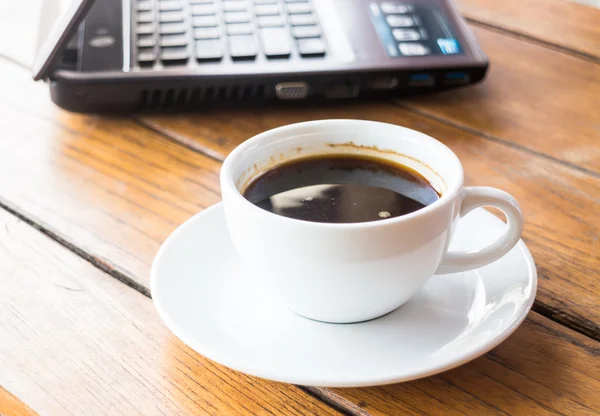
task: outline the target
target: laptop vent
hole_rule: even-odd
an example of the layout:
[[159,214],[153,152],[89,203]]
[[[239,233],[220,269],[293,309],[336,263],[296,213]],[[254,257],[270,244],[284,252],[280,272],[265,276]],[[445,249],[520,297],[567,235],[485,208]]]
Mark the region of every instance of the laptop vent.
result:
[[145,89],[140,92],[138,106],[141,111],[163,110],[181,110],[207,107],[230,103],[255,103],[259,102],[265,98],[267,89],[265,85],[230,85],[226,86],[212,86],[192,88],[176,89]]

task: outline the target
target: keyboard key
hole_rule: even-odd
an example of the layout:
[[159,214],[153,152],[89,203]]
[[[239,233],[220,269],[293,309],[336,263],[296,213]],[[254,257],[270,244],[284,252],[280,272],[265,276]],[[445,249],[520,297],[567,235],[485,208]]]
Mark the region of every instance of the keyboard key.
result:
[[188,45],[188,40],[186,35],[165,35],[161,37],[159,42],[161,47],[174,47],[176,46],[181,47]]
[[427,55],[430,53],[429,49],[420,43],[399,43],[398,47],[402,55],[409,56],[420,56]]
[[143,11],[145,12],[139,12],[137,16],[137,22],[140,23],[150,23],[154,21],[154,16],[152,12],[148,11]]
[[172,22],[183,22],[184,18],[183,12],[179,11],[169,11],[167,12],[161,12],[159,15],[159,22],[163,23]]
[[214,15],[216,12],[216,7],[213,5],[207,4],[209,5],[192,5],[191,8],[191,13],[193,16],[204,15]]
[[244,36],[233,36],[229,37],[229,53],[233,60],[251,60],[255,58],[258,52],[258,47],[257,42],[255,37],[251,35]]
[[178,0],[166,0],[162,1],[159,1],[159,10],[162,11],[171,11],[182,10],[182,3]]
[[181,23],[163,23],[165,24],[160,24],[160,28],[159,30],[161,34],[181,34],[185,33],[187,28],[185,24]]
[[300,26],[292,27],[292,33],[295,38],[305,38],[318,37],[322,34],[318,26],[313,25],[311,26]]
[[323,56],[325,55],[325,45],[322,39],[318,38],[309,38],[305,39],[298,39],[298,49],[302,57]]
[[306,3],[309,1],[307,0],[285,0],[286,3]]
[[227,25],[227,31],[228,35],[248,35],[253,33],[254,32],[254,28],[253,24],[249,23],[239,23],[237,24],[231,24]]
[[409,16],[390,15],[386,17],[386,19],[389,25],[393,28],[395,28],[410,27],[415,25],[413,18]]
[[195,39],[218,39],[220,36],[220,31],[218,28],[214,27],[211,27],[207,28],[196,28],[194,31],[194,35]]
[[311,13],[312,9],[309,3],[292,3],[287,5],[287,12],[290,14],[304,14]]
[[289,21],[292,26],[312,25],[316,24],[316,20],[312,14],[295,14],[289,16]]
[[392,33],[393,33],[394,38],[398,41],[416,41],[421,39],[421,35],[418,30],[412,29],[393,29]]
[[284,28],[265,28],[260,31],[260,38],[262,46],[262,50],[268,58],[282,58],[289,57],[291,53],[291,47],[289,43],[289,38],[287,30]]
[[148,35],[144,35],[146,36],[139,36],[137,40],[137,46],[141,48],[148,47],[152,47],[156,45],[156,40],[154,36]]
[[153,10],[153,6],[151,1],[149,0],[139,0],[137,4],[137,10],[140,11],[151,11]]
[[280,27],[284,26],[284,20],[282,16],[259,16],[258,19],[258,26],[261,27]]
[[200,40],[196,42],[196,58],[200,61],[218,61],[222,59],[224,53],[223,46],[223,42],[220,40]]
[[160,56],[162,62],[178,62],[187,61],[189,57],[189,53],[187,47],[170,47],[166,48],[162,48]]
[[405,14],[413,11],[414,9],[412,5],[402,3],[390,2],[383,2],[380,6],[383,13],[388,14]]
[[149,64],[153,63],[156,59],[157,58],[156,51],[152,48],[140,48],[138,51],[137,57],[137,61],[141,64]]
[[279,15],[280,13],[280,8],[278,5],[274,4],[272,5],[257,5],[255,8],[255,14],[258,16],[266,16]]
[[265,4],[277,4],[278,2],[278,0],[254,0],[254,4],[256,5]]
[[246,23],[250,21],[250,17],[249,13],[245,12],[228,12],[224,14],[225,22],[229,24],[230,23]]
[[194,16],[193,19],[192,23],[194,27],[214,27],[218,26],[218,20],[216,16]]
[[190,4],[194,5],[195,4],[213,4],[214,2],[214,0],[188,0]]
[[247,9],[248,5],[247,5],[246,1],[242,1],[237,0],[233,1],[227,1],[223,3],[223,11],[228,12],[232,12],[247,11]]
[[140,35],[154,34],[155,30],[155,25],[152,23],[143,23],[137,25],[136,33]]

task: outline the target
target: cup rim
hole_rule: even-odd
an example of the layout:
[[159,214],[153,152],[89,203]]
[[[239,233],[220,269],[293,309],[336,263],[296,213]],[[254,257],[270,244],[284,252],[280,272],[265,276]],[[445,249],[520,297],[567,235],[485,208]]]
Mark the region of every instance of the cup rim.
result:
[[[269,217],[273,220],[297,224],[309,227],[344,229],[377,228],[406,222],[418,217],[425,215],[442,207],[453,200],[463,186],[464,178],[464,171],[460,161],[454,152],[443,143],[428,135],[409,128],[389,123],[368,120],[346,119],[324,119],[294,123],[274,128],[258,134],[238,145],[226,158],[221,168],[220,175],[221,187],[227,187],[232,191],[231,195],[258,215]],[[236,185],[233,175],[233,164],[244,152],[260,147],[260,143],[275,134],[284,133],[289,130],[290,132],[308,125],[315,126],[321,125],[325,128],[329,126],[335,126],[340,123],[349,124],[364,124],[384,126],[390,126],[417,136],[422,140],[426,141],[441,149],[457,167],[459,178],[444,192],[438,200],[416,211],[393,218],[353,223],[329,223],[304,220],[282,216],[265,210],[253,204],[245,198]]]

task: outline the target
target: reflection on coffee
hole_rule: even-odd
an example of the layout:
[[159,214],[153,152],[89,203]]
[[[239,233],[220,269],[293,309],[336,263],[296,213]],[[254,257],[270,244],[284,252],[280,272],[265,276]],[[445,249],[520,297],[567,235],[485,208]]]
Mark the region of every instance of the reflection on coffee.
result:
[[256,177],[249,185],[243,194],[245,198],[259,207],[276,214],[291,218],[316,222],[333,223],[352,223],[372,221],[398,217],[418,210],[438,200],[440,196],[429,182],[419,174],[407,167],[383,159],[353,155],[326,155],[294,160],[276,167]]

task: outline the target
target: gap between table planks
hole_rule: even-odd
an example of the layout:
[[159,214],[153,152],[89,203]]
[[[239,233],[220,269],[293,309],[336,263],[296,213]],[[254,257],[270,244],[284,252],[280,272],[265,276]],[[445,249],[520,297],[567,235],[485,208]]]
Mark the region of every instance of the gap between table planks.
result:
[[37,414],[32,410],[25,404],[1,386],[0,387],[0,416],[33,416]]
[[574,170],[558,162],[491,141],[487,141],[447,125],[441,124],[414,113],[385,104],[372,104],[368,106],[350,106],[315,109],[287,109],[251,110],[180,117],[165,116],[145,118],[146,123],[194,149],[220,159],[224,158],[233,147],[255,134],[273,127],[300,121],[323,118],[363,118],[403,125],[423,132],[439,139],[451,147],[464,163],[468,184],[496,186],[511,193],[520,201],[526,215],[525,239],[536,260],[541,281],[535,308],[593,337],[598,337],[598,323],[600,312],[597,301],[600,290],[598,279],[600,264],[599,250],[600,221],[595,213],[599,204],[600,178]]
[[[93,227],[96,237],[87,240],[90,252],[95,253],[107,243],[96,240],[114,227],[123,233],[121,241],[128,241],[131,230],[123,225],[125,221],[135,229],[140,218],[132,213],[147,215],[147,210],[138,211],[141,206],[146,206],[149,211],[156,209],[168,219],[172,208],[165,209],[160,201],[171,201],[171,205],[183,202],[166,191],[184,195],[188,198],[196,198],[195,193],[204,188],[196,188],[194,184],[189,184],[187,179],[200,172],[198,166],[219,166],[216,162],[188,150],[159,136],[132,126],[127,119],[111,120],[94,117],[71,116],[44,105],[44,96],[40,95],[37,100],[30,99],[35,97],[29,96],[30,106],[22,106],[17,100],[14,106],[6,106],[8,118],[21,127],[19,140],[11,143],[7,148],[16,148],[15,156],[22,154],[30,156],[35,155],[26,166],[31,166],[32,160],[39,171],[25,175],[19,170],[13,172],[13,176],[42,179],[45,181],[38,185],[31,183],[23,188],[48,189],[51,197],[60,196],[59,192],[53,193],[57,190],[72,197],[55,205],[61,197],[40,201],[43,207],[27,204],[27,209],[19,212],[33,210],[43,214],[50,210],[61,213],[60,218],[76,215],[79,210],[83,210],[84,214],[81,224],[75,224],[68,237],[75,247],[79,247],[79,237],[90,237],[84,233],[72,233],[87,224]],[[454,381],[447,382],[444,375],[440,377],[442,381],[427,381],[415,382],[419,387],[423,383],[434,383],[431,391],[422,391],[422,386],[411,391],[410,395],[416,397],[415,402],[407,404],[400,399],[407,394],[403,384],[389,390],[365,389],[360,399],[354,401],[357,405],[366,404],[372,412],[383,411],[392,404],[380,400],[379,395],[390,398],[398,398],[397,409],[414,410],[426,402],[431,395],[450,390],[448,401],[453,396],[466,398],[483,394],[474,390],[464,391],[466,387],[459,384],[452,389]],[[235,128],[231,126],[229,116],[212,114],[184,120],[203,122],[202,117],[215,120],[209,132],[214,135],[218,132],[226,132],[231,142],[224,145],[234,145],[236,141],[244,138],[254,130],[269,127],[270,123],[288,123],[290,117],[312,117],[311,111],[307,110],[298,115],[287,110],[271,113],[276,119],[256,116],[252,111],[239,119],[247,123]],[[521,381],[536,378],[533,374],[521,375],[503,370],[498,373],[504,374],[515,384],[506,391],[495,396],[467,400],[465,406],[473,406],[473,401],[492,412],[498,398],[505,395],[514,398],[513,390],[523,390],[517,385]],[[151,220],[145,219],[145,223],[152,226],[152,231],[168,233],[175,224],[164,220],[155,222],[163,217],[158,215]],[[482,376],[496,393],[505,380],[496,380],[488,373]],[[425,130],[435,128],[436,124],[417,116],[412,122]],[[151,239],[146,237],[136,241],[131,241],[127,248],[133,255],[145,250],[136,243]],[[542,395],[522,406],[538,408],[535,400],[543,402],[548,398],[548,389],[541,388]],[[62,230],[68,223],[55,222],[55,218],[43,215],[44,219],[50,219],[53,230]],[[502,148],[497,144],[474,139],[476,143],[483,143],[483,149],[478,149],[477,154],[488,148]],[[344,107],[342,108],[331,108],[326,111],[366,111],[361,107]],[[129,204],[147,193],[154,195],[153,199],[144,200],[144,204]],[[107,222],[102,209],[107,211],[119,221]],[[144,176],[153,180],[134,181],[131,177]],[[114,264],[119,264],[121,257],[108,255]],[[509,158],[518,157],[519,153],[509,148]],[[18,116],[24,108],[28,108],[27,119]],[[382,108],[370,107],[375,112],[388,107],[400,111],[392,107],[381,104]],[[510,365],[518,370],[523,365],[520,359],[517,364]],[[29,142],[27,146],[18,147],[18,142],[23,143],[26,138]],[[27,191],[21,198],[20,202],[28,202]],[[104,189],[116,189],[117,192],[104,194]],[[147,253],[143,256],[149,262],[153,253]],[[595,347],[586,347],[593,355],[597,351]],[[526,347],[520,354],[525,358],[529,351]],[[580,342],[585,341],[584,337],[570,337]],[[594,405],[588,399],[583,409]],[[564,174],[569,169],[558,167],[558,171]],[[181,182],[182,189],[170,186]],[[38,127],[31,131],[27,128],[39,123]],[[206,182],[216,187],[216,180]],[[568,409],[575,405],[568,399]],[[204,134],[199,134],[205,140],[211,140]],[[585,363],[584,368],[592,368],[590,363]],[[78,201],[76,206],[69,205],[73,201]],[[152,185],[154,180],[158,181],[156,188]],[[175,212],[183,216],[185,210]],[[102,208],[100,216],[97,212],[97,208]],[[515,405],[505,402],[503,406]],[[39,119],[35,116],[36,112],[41,115]],[[93,153],[95,157],[89,157],[88,153]],[[22,163],[16,163],[16,170]],[[11,191],[12,196],[20,194]],[[451,132],[452,128],[442,127]],[[462,368],[453,371],[466,371]],[[551,397],[559,402],[559,398]],[[189,207],[194,208],[195,202]],[[346,393],[343,389],[339,394]],[[139,164],[139,167],[129,166]],[[142,281],[141,276],[135,276]],[[36,215],[30,216],[35,220]],[[455,402],[454,406],[461,406]]]
[[[442,121],[443,121],[447,122],[448,120],[443,119]],[[463,125],[459,126],[464,128],[466,126],[461,126]],[[456,121],[452,120],[450,121],[454,122]],[[111,127],[115,127],[114,125]],[[466,127],[468,127],[467,125]],[[558,312],[560,312],[559,310]],[[455,371],[457,371],[456,369]]]
[[600,93],[600,65],[484,29],[474,28],[476,34],[490,60],[489,73],[482,83],[468,88],[398,101],[399,105],[491,140],[502,142],[520,149],[541,154],[575,168],[600,176]]
[[[36,411],[45,414],[331,414],[335,411],[290,385],[262,380],[229,370],[196,354],[180,342],[161,324],[149,299],[117,281],[57,243],[5,211],[0,210],[0,316],[0,360],[2,367],[0,382]],[[600,387],[597,357],[600,351],[600,344],[532,312],[523,326],[503,344],[479,359],[443,374],[416,381],[386,386],[360,389],[337,389],[307,388],[312,392],[344,407],[349,414],[463,414],[536,414],[555,413],[593,415],[600,411],[600,403],[596,393]]]
[[[482,85],[422,98],[403,101],[401,105],[492,140],[504,141],[520,148],[541,153],[569,164],[573,167],[600,175],[600,149],[597,145],[600,135],[600,66],[546,47],[566,39],[571,49],[576,45],[589,45],[586,50],[600,56],[600,25],[594,24],[600,17],[600,10],[565,0],[509,0],[498,2],[483,0],[461,0],[459,4],[461,11],[474,21],[488,24],[492,19],[500,29],[526,34],[533,31],[536,37],[546,42],[545,47],[515,38],[511,35],[482,27],[473,28],[491,62],[490,73]],[[27,66],[33,61],[33,53],[28,59],[18,58]],[[21,26],[33,25],[32,19],[21,21]],[[24,49],[35,50],[31,45],[24,45]],[[31,15],[22,13],[20,19]]]
[[562,0],[507,0],[501,1],[479,0],[456,0],[460,11],[471,23],[484,24],[520,36],[524,36],[547,45],[563,48],[565,52],[577,54],[594,61],[600,61],[600,9],[579,4],[572,1]]
[[44,415],[165,414],[169,415],[216,414],[338,414],[335,410],[291,385],[266,381],[236,372],[214,363],[187,348],[161,324],[150,299],[114,279],[5,211],[0,210],[0,337],[0,361],[2,365],[0,383],[37,412]]
[[[244,111],[204,116],[145,116],[140,119],[150,127],[193,149],[220,161],[239,141],[269,128],[292,122],[331,117],[372,119],[406,125],[419,130],[425,119],[434,119],[428,123],[438,126],[429,129],[429,134],[448,143],[456,143],[461,130],[464,142],[475,137],[500,144],[501,154],[510,155],[507,146],[519,152],[523,170],[511,172],[512,158],[500,157],[489,168],[481,170],[467,169],[477,184],[488,184],[484,177],[502,172],[504,177],[494,177],[495,181],[511,178],[515,181],[528,180],[529,189],[521,193],[520,201],[534,193],[540,201],[537,212],[545,209],[544,193],[558,205],[564,202],[570,209],[581,196],[587,201],[584,205],[579,204],[583,216],[568,212],[560,213],[579,223],[577,232],[559,220],[551,225],[554,216],[546,215],[536,224],[541,238],[533,243],[544,245],[545,254],[555,261],[544,264],[544,256],[538,262],[555,269],[573,261],[573,255],[562,252],[556,257],[547,241],[565,247],[560,234],[574,232],[569,237],[578,247],[581,269],[578,276],[560,274],[565,280],[581,279],[575,292],[587,293],[586,306],[575,312],[571,309],[581,298],[563,287],[546,294],[545,285],[541,286],[543,296],[536,306],[537,310],[598,339],[599,308],[596,300],[600,291],[598,280],[600,225],[592,213],[600,207],[598,184],[600,176],[600,97],[600,66],[571,56],[483,29],[475,29],[493,62],[488,79],[482,84],[471,88],[397,102],[405,111],[395,111],[375,105],[338,108],[328,107],[317,110],[291,109],[283,119],[277,118],[286,111],[270,109],[260,112]],[[568,176],[584,178],[595,185],[584,189],[576,187],[567,193],[579,194],[573,199],[565,194],[549,195],[557,187],[569,187],[564,174],[555,172],[536,185],[529,176],[536,175],[526,164],[529,156],[542,168],[564,165]],[[471,149],[466,149],[468,154],[465,165],[474,164],[479,156]],[[542,279],[551,279],[553,271],[542,270]],[[450,131],[456,139],[444,140],[444,131]],[[562,72],[571,74],[572,79],[561,77]],[[455,129],[441,129],[440,123]],[[288,115],[290,111],[301,115],[296,117]],[[239,130],[234,139],[227,136]],[[275,112],[278,116],[269,117],[268,112]],[[493,159],[495,154],[486,154],[486,158]],[[540,68],[539,62],[546,62],[545,67]],[[548,67],[561,69],[551,72]],[[592,314],[588,307],[596,309]]]
[[[182,147],[138,126],[126,118],[110,119],[72,115],[57,110],[49,101],[44,85],[30,83],[27,73],[11,64],[2,63],[3,75],[0,105],[5,109],[2,130],[16,133],[0,142],[2,167],[9,173],[0,176],[3,204],[32,219],[57,237],[86,253],[101,267],[142,290],[146,290],[149,264],[160,244],[175,227],[197,211],[220,200],[218,185],[219,163]],[[372,104],[316,109],[286,109],[252,110],[179,117],[152,117],[152,125],[179,140],[185,136],[189,145],[221,159],[238,143],[254,134],[279,125],[316,118],[366,118],[406,125],[441,139],[453,148],[464,162],[470,183],[496,186],[511,192],[522,202],[527,218],[525,237],[538,263],[541,281],[537,309],[592,336],[598,336],[597,322],[600,311],[597,303],[599,258],[597,254],[599,225],[593,213],[600,190],[599,179],[550,160],[490,141],[387,104]]]

